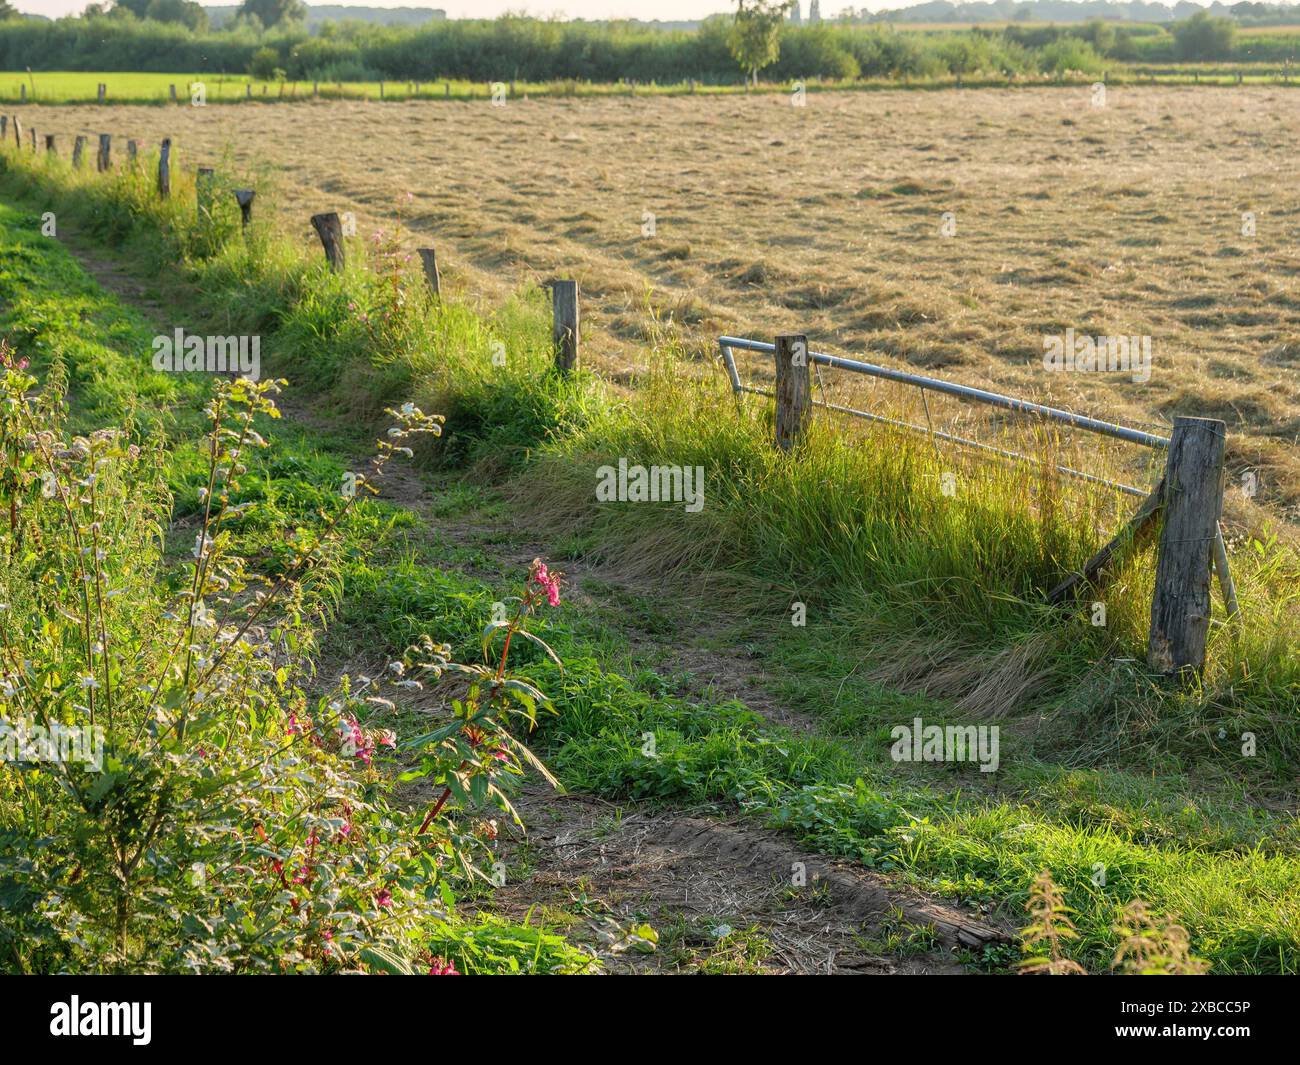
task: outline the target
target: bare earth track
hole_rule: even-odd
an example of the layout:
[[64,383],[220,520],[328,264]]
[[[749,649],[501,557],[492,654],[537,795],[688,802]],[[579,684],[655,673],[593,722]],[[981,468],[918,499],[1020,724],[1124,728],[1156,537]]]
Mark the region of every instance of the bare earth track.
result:
[[[742,932],[761,945],[760,954],[744,963],[745,972],[880,975],[967,972],[956,958],[1011,943],[1008,931],[847,862],[832,861],[799,848],[786,836],[714,814],[629,803],[616,805],[595,797],[529,785],[516,803],[527,831],[503,824],[500,856],[515,872],[481,904],[481,908],[517,919],[560,921],[571,939],[589,948],[611,972],[691,972],[729,960],[728,930]],[[669,668],[691,667],[706,686],[745,700],[752,709],[787,727],[811,728],[809,721],[773,701],[743,658],[665,645],[652,649],[670,656]],[[438,522],[429,516],[427,486],[417,474],[399,465],[385,482],[380,497],[422,513],[449,540],[494,550],[517,568],[547,548],[516,538],[502,545],[496,530],[474,524]],[[74,241],[72,250],[97,282],[155,319],[162,310],[127,271]],[[646,954],[628,946],[628,931],[646,921],[662,935],[659,948]],[[322,676],[375,672],[383,662],[336,659],[321,663]],[[319,428],[326,423],[289,395],[281,405],[287,416]],[[412,806],[426,806],[431,797],[422,789],[406,795]]]

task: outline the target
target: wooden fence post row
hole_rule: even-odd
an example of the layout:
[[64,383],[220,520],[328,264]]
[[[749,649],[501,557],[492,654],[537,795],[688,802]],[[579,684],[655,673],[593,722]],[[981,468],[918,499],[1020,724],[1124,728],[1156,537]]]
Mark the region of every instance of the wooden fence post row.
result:
[[811,414],[811,368],[806,334],[788,334],[775,337],[775,366],[776,370],[775,401],[775,444],[783,451],[790,452],[805,434]]
[[337,212],[327,212],[311,216],[311,222],[317,233],[332,271],[337,273],[343,271],[345,264],[342,224]]
[[556,280],[551,282],[553,319],[553,339],[556,369],[563,374],[571,372],[578,364],[580,344],[580,322],[578,285],[576,280]]
[[165,199],[169,198],[171,189],[170,180],[170,161],[171,139],[165,137],[161,143],[158,168],[157,182],[160,198]]
[[97,170],[100,172],[108,171],[111,167],[111,134],[100,134],[99,137],[97,157]]
[[[1166,674],[1199,673],[1204,666],[1211,611],[1211,569],[1220,535],[1218,523],[1222,513],[1226,424],[1218,419],[1176,417],[1170,442],[1163,486],[1164,521],[1159,541],[1147,661],[1152,670]],[[1223,567],[1220,571],[1226,593],[1231,583]]]
[[82,165],[86,137],[82,135],[77,135],[74,141],[74,145],[72,157],[72,164],[74,168],[79,169]]
[[435,248],[422,248],[418,249],[426,279],[433,295],[440,298],[440,275],[437,263]]
[[233,192],[241,212],[241,226],[245,231],[251,222],[253,204],[255,199],[255,190],[247,189],[238,189]]

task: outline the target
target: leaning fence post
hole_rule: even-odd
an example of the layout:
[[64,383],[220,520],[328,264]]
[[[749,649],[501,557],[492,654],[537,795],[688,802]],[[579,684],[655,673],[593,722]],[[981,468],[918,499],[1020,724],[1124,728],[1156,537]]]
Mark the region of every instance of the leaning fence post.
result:
[[81,169],[86,139],[84,135],[78,135],[75,137],[72,158],[72,164],[75,169]]
[[797,444],[805,432],[811,413],[811,371],[806,334],[778,335],[775,340],[776,387],[775,444],[787,453]]
[[1164,522],[1159,541],[1147,660],[1152,669],[1161,673],[1199,672],[1203,668],[1211,613],[1211,566],[1222,508],[1226,425],[1218,419],[1177,417],[1170,439],[1164,483]]
[[109,170],[111,166],[111,134],[99,134],[99,140],[97,158],[97,171],[102,172]]
[[332,271],[341,273],[345,263],[341,217],[334,211],[312,215],[311,222],[317,233]]
[[37,132],[34,127],[29,129],[29,134],[30,146],[33,153],[37,152]]
[[419,253],[426,278],[433,295],[440,297],[440,276],[436,256],[435,248],[420,248]]
[[21,150],[21,124],[19,118],[15,115],[13,119],[14,135],[16,148]]
[[167,199],[170,195],[170,161],[171,139],[165,137],[161,143],[158,170],[158,189],[160,198]]
[[241,212],[241,227],[246,230],[251,223],[252,209],[255,196],[255,190],[249,189],[238,189],[233,192]]
[[553,337],[556,370],[567,374],[577,366],[579,356],[580,332],[578,285],[575,280],[556,280],[551,282],[553,317]]

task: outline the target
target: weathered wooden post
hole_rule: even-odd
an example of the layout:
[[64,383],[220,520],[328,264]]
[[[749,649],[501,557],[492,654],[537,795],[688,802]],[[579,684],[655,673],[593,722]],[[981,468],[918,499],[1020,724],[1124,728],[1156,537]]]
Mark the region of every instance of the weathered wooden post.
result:
[[201,167],[197,169],[196,180],[196,204],[199,222],[202,222],[210,218],[212,188],[215,178],[215,172],[213,168]]
[[45,144],[46,152],[50,154],[56,153],[55,138],[55,134],[45,134]]
[[252,86],[251,82],[246,82],[245,87],[246,91],[245,96],[246,99],[252,99]]
[[157,181],[160,198],[167,199],[170,195],[170,161],[171,139],[165,137],[161,143],[159,159]]
[[241,212],[241,224],[244,231],[251,224],[252,210],[255,197],[255,190],[249,189],[238,189],[233,192]]
[[15,115],[13,119],[13,125],[15,144],[17,149],[21,149],[21,123],[18,117]]
[[29,140],[31,150],[34,154],[37,150],[37,132],[34,127],[29,129]]
[[382,101],[385,97],[385,85],[382,79],[379,83],[379,96]]
[[426,279],[434,296],[440,297],[440,276],[436,256],[435,248],[422,248],[418,249]]
[[138,142],[134,139],[127,140],[127,151],[128,165],[134,169],[137,164],[138,158]]
[[106,98],[106,83],[98,83],[97,88],[97,102],[104,103]]
[[311,222],[317,233],[332,271],[340,272],[344,269],[345,261],[341,218],[335,211],[312,215]]
[[451,87],[449,82],[445,82],[445,98],[450,99],[451,95]]
[[575,280],[556,280],[551,282],[553,315],[553,340],[555,352],[555,367],[562,373],[568,373],[577,366],[580,346],[580,323],[578,285]]
[[99,134],[97,158],[97,170],[100,172],[108,171],[111,167],[111,134]]
[[313,98],[319,98],[319,85],[318,81],[313,81]]
[[172,102],[177,102],[177,92],[175,84],[169,84],[169,97]]
[[75,169],[79,169],[82,167],[85,144],[86,139],[84,135],[78,135],[75,137],[72,158],[72,164]]
[[2,142],[7,133],[8,120],[8,116],[0,115],[0,142]]
[[786,334],[775,337],[775,359],[776,373],[775,396],[775,441],[780,450],[790,452],[805,433],[811,414],[811,370],[806,334]]
[[1164,484],[1164,522],[1159,541],[1147,661],[1152,669],[1162,674],[1200,672],[1204,666],[1211,611],[1211,566],[1222,508],[1226,425],[1222,420],[1178,416],[1170,440]]
[[27,97],[27,86],[24,84],[20,84],[20,102],[25,104]]

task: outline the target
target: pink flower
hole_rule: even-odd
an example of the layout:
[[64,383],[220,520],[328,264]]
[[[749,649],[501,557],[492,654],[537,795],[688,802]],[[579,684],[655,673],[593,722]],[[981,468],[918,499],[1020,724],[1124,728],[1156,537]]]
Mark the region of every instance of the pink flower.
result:
[[392,904],[392,899],[391,892],[387,889],[381,889],[377,894],[375,900],[377,905],[381,908],[391,908]]
[[551,575],[546,564],[536,559],[528,581],[542,589],[546,592],[547,601],[550,606],[558,606],[560,602],[560,595],[559,588],[560,574]]
[[429,975],[461,975],[450,961],[440,957],[434,957],[429,971]]

